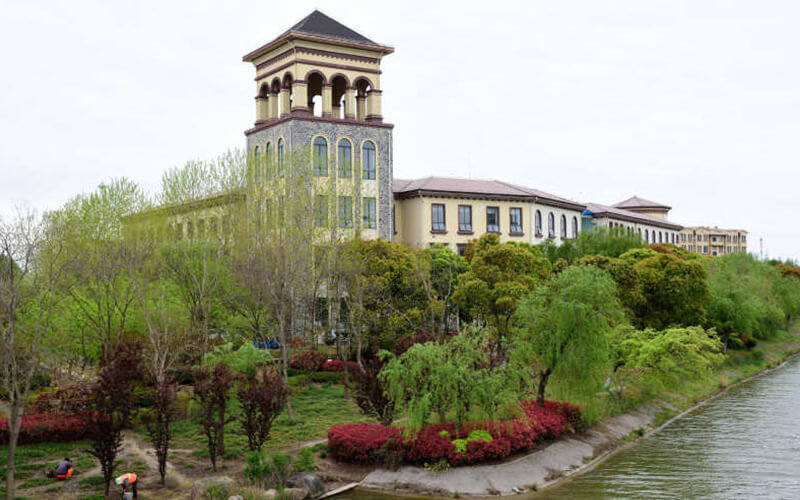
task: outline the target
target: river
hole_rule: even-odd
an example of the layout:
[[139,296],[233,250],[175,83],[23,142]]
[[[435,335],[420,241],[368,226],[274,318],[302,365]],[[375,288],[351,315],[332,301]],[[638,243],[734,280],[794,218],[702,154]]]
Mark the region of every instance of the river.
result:
[[[545,491],[523,497],[531,500],[636,499],[800,499],[800,357],[795,357],[780,369],[730,389],[727,394],[677,420],[659,432],[614,455],[593,470]],[[386,500],[392,496],[354,493],[340,500]]]

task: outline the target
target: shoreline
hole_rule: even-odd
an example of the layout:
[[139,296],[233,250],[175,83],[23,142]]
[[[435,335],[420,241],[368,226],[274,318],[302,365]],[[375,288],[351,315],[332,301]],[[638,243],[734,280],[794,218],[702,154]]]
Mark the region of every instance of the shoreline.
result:
[[[592,470],[617,453],[635,445],[643,439],[659,432],[677,420],[723,396],[731,389],[784,367],[790,360],[800,354],[797,343],[784,343],[779,357],[764,368],[702,395],[687,407],[675,406],[665,401],[649,401],[630,411],[603,420],[583,432],[563,437],[529,453],[501,463],[458,467],[437,474],[415,466],[404,466],[394,471],[378,468],[367,475],[361,482],[356,491],[401,496],[424,496],[430,498],[444,498],[463,497],[482,498],[525,494],[534,498],[536,494],[564,483]],[[658,422],[657,414],[672,413],[664,422]]]

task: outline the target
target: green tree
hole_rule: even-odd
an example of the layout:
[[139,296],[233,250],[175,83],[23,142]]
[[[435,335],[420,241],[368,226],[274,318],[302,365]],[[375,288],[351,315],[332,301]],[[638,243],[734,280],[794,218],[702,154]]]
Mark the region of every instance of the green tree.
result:
[[686,261],[672,255],[660,254],[659,255],[641,260],[634,266],[639,276],[645,301],[638,307],[637,315],[644,326],[659,329],[676,325],[687,326],[704,325],[706,320],[706,310],[711,299],[707,282],[707,272],[699,261]]
[[429,313],[428,328],[437,341],[441,342],[446,332],[450,330],[452,318],[457,315],[457,310],[452,300],[458,281],[458,277],[469,269],[466,260],[446,246],[435,246],[415,252],[415,266],[418,278],[427,297]]
[[544,404],[547,383],[551,376],[571,377],[577,381],[589,376],[609,359],[608,337],[613,326],[623,318],[616,294],[616,285],[608,273],[594,266],[579,266],[567,269],[533,291],[520,302],[516,315],[516,327],[512,348],[511,358],[516,362],[534,368],[537,385],[537,400],[540,405]]
[[575,265],[591,265],[607,271],[614,280],[617,286],[617,295],[626,314],[633,323],[639,323],[635,313],[643,306],[645,300],[642,290],[642,286],[638,274],[631,263],[621,258],[613,258],[602,256],[587,256],[575,261]]

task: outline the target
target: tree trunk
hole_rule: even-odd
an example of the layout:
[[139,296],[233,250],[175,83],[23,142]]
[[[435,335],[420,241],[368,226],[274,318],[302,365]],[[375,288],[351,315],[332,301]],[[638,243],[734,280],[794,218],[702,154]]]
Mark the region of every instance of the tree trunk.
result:
[[[288,334],[286,330],[289,326],[285,319],[280,321],[280,334],[283,374],[284,381],[288,388]],[[290,421],[295,419],[291,403],[291,397],[287,397],[286,405],[287,411],[287,415]]]
[[9,440],[7,456],[6,487],[6,500],[13,500],[15,496],[15,455],[23,413],[23,408],[21,403],[22,399],[15,399],[12,403],[10,410],[8,425],[9,429]]
[[217,438],[217,454],[220,456],[224,455],[225,451],[224,438],[225,414],[225,405],[220,405],[218,409],[218,420],[219,426],[216,430]]
[[546,386],[550,375],[552,370],[548,369],[540,373],[540,376],[538,384],[537,399],[537,403],[540,407],[544,407],[545,398],[545,394]]

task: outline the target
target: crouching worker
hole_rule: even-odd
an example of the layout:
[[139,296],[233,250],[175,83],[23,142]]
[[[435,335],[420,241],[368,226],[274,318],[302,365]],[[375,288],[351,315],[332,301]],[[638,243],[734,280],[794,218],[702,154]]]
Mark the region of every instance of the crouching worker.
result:
[[69,458],[65,457],[57,466],[54,470],[52,470],[47,473],[47,477],[54,478],[61,480],[65,480],[69,478],[73,475],[73,469]]
[[[127,493],[129,490],[132,494],[132,498],[138,499],[137,484],[137,473],[125,473],[115,479],[115,484],[122,486],[123,492]],[[125,498],[130,498],[126,496]]]

